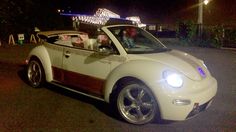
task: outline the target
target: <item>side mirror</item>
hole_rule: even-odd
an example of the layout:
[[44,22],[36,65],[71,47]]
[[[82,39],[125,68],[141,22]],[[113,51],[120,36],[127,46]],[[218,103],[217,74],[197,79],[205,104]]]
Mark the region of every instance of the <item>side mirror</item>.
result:
[[107,46],[99,46],[98,49],[98,53],[101,55],[106,55],[106,56],[111,54],[111,48]]

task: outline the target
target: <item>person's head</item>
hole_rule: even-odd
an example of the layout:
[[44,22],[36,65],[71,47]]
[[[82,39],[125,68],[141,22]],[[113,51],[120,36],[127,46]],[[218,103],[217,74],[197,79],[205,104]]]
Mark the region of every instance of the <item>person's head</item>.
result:
[[130,27],[126,29],[126,34],[130,37],[135,37],[137,35],[137,31],[134,27]]
[[100,34],[99,36],[98,34],[98,43],[102,44],[103,45],[109,45],[109,37],[108,36],[104,34]]
[[77,37],[71,37],[71,41],[73,46],[79,47],[83,48],[84,46],[84,44],[82,38],[81,39],[78,35]]

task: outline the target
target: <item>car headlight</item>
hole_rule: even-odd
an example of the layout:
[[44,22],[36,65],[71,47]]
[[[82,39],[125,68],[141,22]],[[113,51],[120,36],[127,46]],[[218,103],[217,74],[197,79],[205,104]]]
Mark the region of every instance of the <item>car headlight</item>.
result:
[[182,86],[183,84],[183,80],[180,74],[177,73],[172,71],[164,71],[163,74],[163,78],[166,80],[167,84],[175,88],[178,88]]

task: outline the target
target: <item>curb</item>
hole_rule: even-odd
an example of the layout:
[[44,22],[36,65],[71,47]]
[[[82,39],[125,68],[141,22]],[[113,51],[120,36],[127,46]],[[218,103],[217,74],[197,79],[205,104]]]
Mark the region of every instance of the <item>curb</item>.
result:
[[236,51],[236,48],[232,48],[222,47],[219,49],[227,50],[231,50]]

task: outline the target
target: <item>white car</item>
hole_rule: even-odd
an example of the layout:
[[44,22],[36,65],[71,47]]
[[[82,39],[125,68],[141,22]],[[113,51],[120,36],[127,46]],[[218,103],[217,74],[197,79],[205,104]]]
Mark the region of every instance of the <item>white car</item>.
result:
[[96,33],[92,34],[75,31],[55,31],[41,32],[37,35],[44,40],[43,44],[34,48],[30,53],[28,59],[28,63],[27,74],[29,82],[33,87],[40,87],[46,82],[48,82],[69,90],[116,105],[114,107],[123,119],[132,124],[144,124],[159,118],[161,119],[179,121],[187,119],[208,108],[217,92],[217,81],[211,75],[203,61],[188,54],[177,50],[168,49],[156,38],[146,31],[133,25],[125,25],[110,25],[99,28]]

